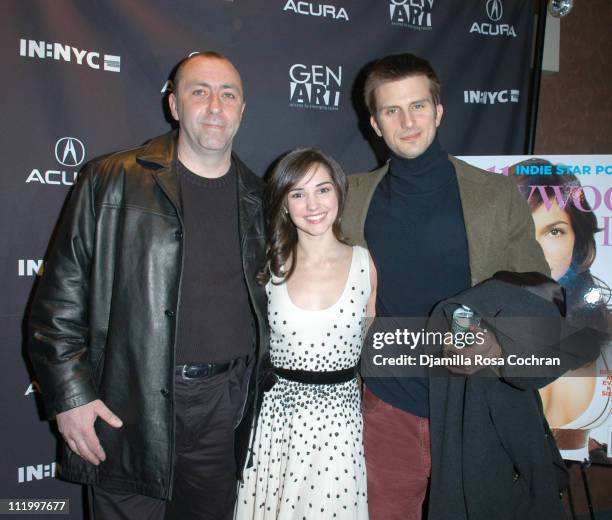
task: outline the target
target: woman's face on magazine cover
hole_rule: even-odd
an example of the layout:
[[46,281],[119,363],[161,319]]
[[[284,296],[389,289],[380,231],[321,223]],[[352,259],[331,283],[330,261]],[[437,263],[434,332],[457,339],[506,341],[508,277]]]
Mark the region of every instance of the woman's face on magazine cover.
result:
[[536,238],[543,250],[545,257],[550,268],[552,278],[557,281],[565,274],[571,265],[575,241],[575,233],[568,213],[561,209],[555,200],[549,209],[542,203],[532,214],[535,226],[535,230]]

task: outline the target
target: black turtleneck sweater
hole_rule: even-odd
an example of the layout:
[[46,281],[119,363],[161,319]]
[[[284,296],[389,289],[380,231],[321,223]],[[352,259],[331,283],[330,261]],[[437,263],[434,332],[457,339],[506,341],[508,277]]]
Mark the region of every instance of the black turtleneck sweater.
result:
[[[378,269],[377,315],[383,317],[422,318],[422,325],[436,303],[471,286],[467,240],[457,179],[453,165],[436,137],[427,150],[419,157],[410,160],[392,155],[388,172],[376,188],[369,208],[365,226],[365,239]],[[428,383],[426,378],[401,378],[382,377],[366,379],[367,386],[383,401],[417,416],[428,417]]]

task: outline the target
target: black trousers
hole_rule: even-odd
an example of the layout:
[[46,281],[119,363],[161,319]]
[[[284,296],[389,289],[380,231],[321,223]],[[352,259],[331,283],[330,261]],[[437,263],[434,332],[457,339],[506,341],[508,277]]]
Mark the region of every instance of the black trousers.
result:
[[208,378],[185,380],[180,376],[175,376],[175,415],[176,421],[175,444],[175,468],[172,500],[168,501],[135,494],[124,494],[108,491],[98,486],[91,486],[89,495],[92,520],[126,520],[131,519],[171,520],[188,519],[223,520],[232,518],[236,495],[236,467],[234,449],[234,426],[240,414],[247,387],[247,369],[243,360],[237,360],[227,372]]

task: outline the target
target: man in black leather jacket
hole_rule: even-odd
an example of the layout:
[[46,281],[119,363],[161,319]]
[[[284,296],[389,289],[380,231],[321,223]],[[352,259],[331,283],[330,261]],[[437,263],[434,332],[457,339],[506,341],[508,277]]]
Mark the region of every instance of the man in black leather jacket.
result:
[[236,476],[243,466],[258,392],[256,370],[267,354],[266,295],[255,276],[263,264],[265,241],[261,199],[262,183],[231,151],[245,105],[240,74],[226,58],[214,52],[194,54],[179,64],[168,104],[181,129],[151,140],[144,146],[95,159],[85,166],[67,204],[31,307],[28,350],[41,387],[49,419],[55,418],[65,442],[62,450],[61,477],[90,485],[92,513],[97,518],[230,518],[234,507]]

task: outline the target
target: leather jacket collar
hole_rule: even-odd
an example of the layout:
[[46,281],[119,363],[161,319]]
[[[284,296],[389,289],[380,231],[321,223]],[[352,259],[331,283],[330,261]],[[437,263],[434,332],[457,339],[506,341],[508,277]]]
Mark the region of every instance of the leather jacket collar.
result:
[[[142,153],[135,158],[143,167],[153,169],[157,181],[165,193],[182,215],[182,206],[180,202],[180,191],[178,178],[172,164],[177,156],[177,150],[178,130],[174,130],[150,140],[144,148]],[[257,205],[261,204],[261,193],[263,189],[263,183],[239,158],[236,154],[232,151],[231,162],[237,169],[240,200]]]

